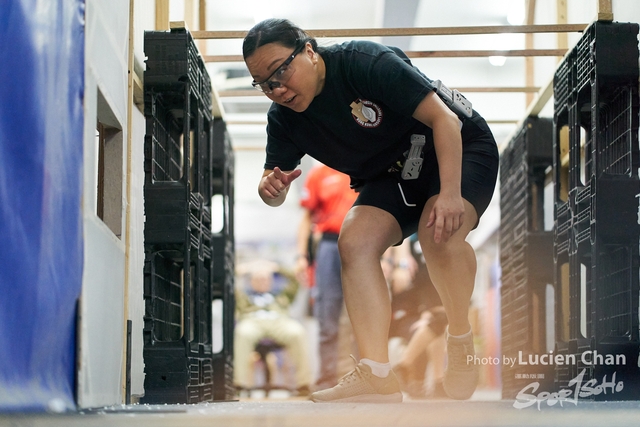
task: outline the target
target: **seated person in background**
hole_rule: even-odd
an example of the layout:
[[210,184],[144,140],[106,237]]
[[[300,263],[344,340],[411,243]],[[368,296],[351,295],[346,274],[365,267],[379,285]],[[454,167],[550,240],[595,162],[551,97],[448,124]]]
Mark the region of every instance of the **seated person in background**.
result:
[[[398,373],[402,389],[414,398],[447,398],[442,385],[444,375],[446,355],[446,343],[444,334],[447,324],[446,314],[442,306],[437,306],[422,312],[420,320],[414,323],[411,328],[412,334],[402,353],[399,361],[394,368]],[[425,381],[427,380],[426,371],[427,367],[431,367],[431,389],[428,393]]]
[[[289,308],[297,293],[299,285],[293,274],[286,273],[275,263],[259,261],[238,266],[239,285],[236,290],[236,324],[234,332],[234,379],[236,387],[248,389],[253,384],[252,371],[252,355],[257,344],[262,340],[268,338],[284,346],[295,367],[297,395],[309,395],[309,387],[311,380],[307,342],[307,333],[302,324],[289,315]],[[245,286],[246,282],[241,276],[249,277],[249,285]]]

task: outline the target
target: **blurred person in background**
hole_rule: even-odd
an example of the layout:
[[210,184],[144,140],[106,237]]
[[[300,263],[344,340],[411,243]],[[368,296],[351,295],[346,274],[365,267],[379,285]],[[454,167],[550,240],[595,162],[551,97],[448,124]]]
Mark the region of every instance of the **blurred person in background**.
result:
[[289,309],[297,294],[299,286],[294,274],[284,271],[277,263],[262,260],[241,264],[237,267],[238,283],[236,291],[236,325],[234,331],[234,381],[237,389],[251,389],[253,384],[253,354],[260,340],[269,339],[281,345],[285,348],[295,367],[296,393],[300,396],[308,396],[310,392],[311,374],[309,360],[307,334],[303,324],[289,315]]
[[358,196],[350,187],[350,177],[324,165],[316,165],[308,173],[302,194],[300,203],[304,211],[298,233],[297,273],[305,272],[313,264],[313,313],[318,322],[319,330],[319,353],[320,365],[319,374],[314,389],[321,390],[336,386],[339,374],[339,362],[345,357],[349,359],[348,353],[342,356],[340,342],[347,341],[347,349],[352,336],[350,324],[343,316],[343,297],[341,275],[341,265],[338,247],[338,239],[343,220]]

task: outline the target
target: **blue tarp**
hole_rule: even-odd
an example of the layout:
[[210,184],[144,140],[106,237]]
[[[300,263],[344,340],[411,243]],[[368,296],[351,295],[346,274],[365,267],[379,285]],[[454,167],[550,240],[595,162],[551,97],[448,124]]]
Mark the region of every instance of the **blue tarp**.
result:
[[59,408],[73,408],[75,404],[75,339],[76,305],[81,289],[83,252],[81,208],[84,63],[84,0],[5,0],[0,7],[0,411],[44,410],[52,405]]

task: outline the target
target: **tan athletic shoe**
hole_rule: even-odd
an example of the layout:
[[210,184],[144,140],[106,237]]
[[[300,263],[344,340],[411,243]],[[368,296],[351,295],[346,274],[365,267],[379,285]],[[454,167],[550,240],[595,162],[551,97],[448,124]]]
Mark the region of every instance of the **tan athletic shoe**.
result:
[[373,375],[369,366],[362,363],[357,363],[355,369],[343,376],[337,385],[332,388],[316,392],[311,395],[311,400],[315,402],[320,402],[343,403],[350,402],[373,403],[401,403],[403,398],[400,388],[398,380],[392,370],[386,378],[381,378]]
[[448,396],[454,399],[463,400],[469,399],[473,394],[477,386],[479,377],[479,370],[477,365],[471,360],[469,361],[468,356],[475,356],[475,352],[472,333],[468,338],[454,338],[447,334],[447,365],[444,376],[443,387]]

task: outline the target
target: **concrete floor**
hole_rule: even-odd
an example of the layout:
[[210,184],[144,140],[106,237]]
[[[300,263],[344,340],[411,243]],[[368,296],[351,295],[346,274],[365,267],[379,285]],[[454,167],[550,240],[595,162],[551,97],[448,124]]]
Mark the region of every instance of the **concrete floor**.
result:
[[122,426],[149,427],[177,426],[184,427],[370,427],[485,426],[556,426],[562,427],[593,426],[640,426],[640,402],[596,402],[580,401],[574,404],[565,402],[563,406],[542,404],[539,411],[536,405],[521,409],[514,408],[513,401],[499,400],[472,400],[463,402],[447,400],[407,400],[401,404],[316,404],[304,399],[292,399],[246,400],[206,403],[194,405],[135,405],[110,407],[70,414],[0,414],[0,427],[118,427]]

